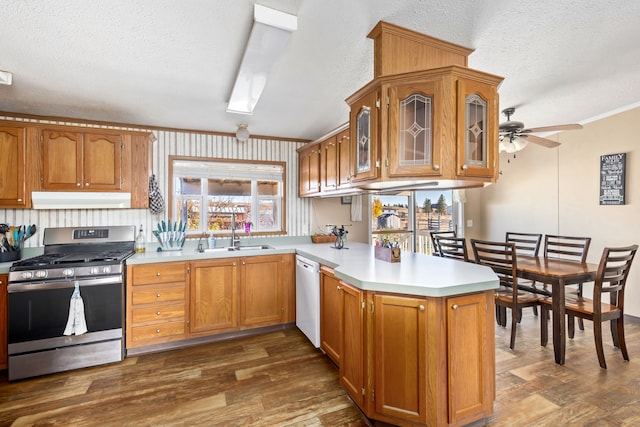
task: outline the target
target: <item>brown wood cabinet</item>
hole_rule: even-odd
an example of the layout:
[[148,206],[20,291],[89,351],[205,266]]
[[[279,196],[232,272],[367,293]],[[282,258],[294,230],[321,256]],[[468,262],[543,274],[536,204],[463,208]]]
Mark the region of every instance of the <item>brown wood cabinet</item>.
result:
[[472,294],[447,299],[446,313],[447,319],[448,382],[449,422],[456,423],[478,417],[491,411],[495,395],[495,355],[494,346],[495,336],[492,311],[487,310],[488,299],[480,294]]
[[337,185],[338,189],[351,188],[351,179],[353,174],[352,169],[351,155],[352,149],[349,129],[348,127],[336,135],[336,139],[338,147],[338,166],[337,170],[338,174],[337,181]]
[[209,334],[235,330],[238,326],[238,282],[239,278],[238,271],[238,257],[196,261],[190,263],[191,273],[190,296],[190,330],[191,334],[205,333]]
[[374,404],[375,414],[422,424],[427,422],[427,395],[428,367],[426,351],[426,303],[423,299],[377,294],[374,298],[373,330],[374,328],[373,352],[375,399]]
[[0,370],[7,368],[8,355],[7,338],[8,331],[7,326],[7,317],[8,313],[7,304],[7,293],[8,275],[4,274],[0,274]]
[[339,367],[341,363],[343,332],[343,303],[340,282],[334,275],[332,269],[322,266],[320,272],[320,318],[321,322],[320,329],[321,348]]
[[272,325],[282,323],[284,318],[286,308],[283,298],[283,281],[284,257],[280,255],[263,255],[265,256],[246,257],[240,258],[240,325],[245,328]]
[[124,180],[122,172],[122,153],[124,145],[121,135],[117,134],[78,132],[44,129],[42,134],[44,162],[43,181],[43,189],[48,190],[63,190],[112,191],[121,190]]
[[31,191],[110,191],[131,193],[131,208],[148,208],[148,183],[151,167],[151,152],[153,135],[147,132],[140,132],[85,128],[60,125],[47,125],[14,121],[0,121],[0,148],[3,154],[0,158],[0,208],[31,208]]
[[314,195],[320,192],[320,150],[317,144],[312,144],[306,146],[299,150],[299,188],[298,193],[300,197],[304,197]]
[[355,403],[363,408],[365,401],[365,365],[364,361],[365,349],[365,305],[364,292],[341,281],[340,286],[342,302],[342,351],[340,367],[340,379],[341,383]]
[[396,425],[464,425],[492,414],[495,394],[495,338],[493,334],[493,291],[439,298],[402,295],[380,292],[365,292],[338,280],[330,268],[321,267],[321,334],[322,348],[339,366],[341,383],[350,396],[369,418]]
[[299,193],[300,197],[318,195],[329,195],[337,190],[343,190],[351,188],[352,173],[352,145],[348,126],[344,125],[332,131],[329,135],[308,144],[299,150],[299,176],[300,188]]
[[26,129],[23,127],[18,127],[0,126],[0,165],[0,207],[11,208],[26,208],[28,203],[27,190],[27,178],[25,169],[26,161]]
[[426,180],[437,180],[453,187],[468,187],[496,181],[498,174],[498,141],[497,86],[502,79],[488,74],[462,67],[450,66],[435,69],[377,78],[347,100],[351,107],[350,125],[352,138],[359,142],[355,146],[354,182],[366,182],[359,184],[363,189],[389,188],[400,185],[417,185]]
[[[28,155],[32,150],[33,141],[31,129],[25,126],[18,126],[10,122],[0,122],[0,149],[2,154],[0,158],[0,208],[31,208],[31,200],[29,196],[31,189],[31,183],[36,180],[38,163],[37,159],[31,159]],[[8,126],[3,123],[10,123]]]
[[364,406],[365,366],[364,362],[365,346],[365,315],[365,306],[364,293],[357,289],[336,278],[332,269],[322,265],[321,270],[320,297],[321,323],[320,331],[321,339],[321,349],[339,366],[341,383],[355,402],[360,406]]
[[127,348],[172,343],[172,347],[179,346],[175,341],[196,338],[200,339],[224,333],[295,322],[295,254],[278,254],[270,255],[195,260],[188,262],[175,262],[128,265],[126,317]]
[[398,425],[465,425],[488,416],[493,412],[493,402],[495,394],[495,341],[492,315],[494,308],[493,291],[441,298],[404,296],[379,293],[367,296],[372,305],[369,323],[373,328],[368,358],[364,362],[373,364],[373,377],[369,379],[368,394],[373,402],[367,409],[369,417]]
[[188,316],[187,312],[189,291],[188,284],[188,265],[183,262],[169,262],[128,266],[128,276],[126,306],[126,348],[132,348],[145,345],[156,344],[185,339],[188,335]]
[[336,136],[331,136],[320,143],[320,150],[321,166],[320,171],[321,191],[329,191],[337,189],[338,181],[338,146]]

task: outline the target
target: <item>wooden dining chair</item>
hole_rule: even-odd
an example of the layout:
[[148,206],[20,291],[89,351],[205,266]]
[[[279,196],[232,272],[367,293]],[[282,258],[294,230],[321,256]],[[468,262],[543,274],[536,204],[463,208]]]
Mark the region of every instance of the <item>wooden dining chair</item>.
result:
[[438,242],[436,241],[436,237],[446,237],[457,238],[457,234],[455,230],[452,230],[448,231],[430,231],[430,236],[433,246],[433,255],[437,256],[441,256],[439,247],[438,246]]
[[[565,298],[565,309],[568,316],[582,318],[593,322],[595,345],[600,367],[606,369],[602,338],[602,322],[611,321],[611,332],[615,346],[620,348],[624,360],[628,361],[629,357],[624,336],[624,300],[626,283],[631,265],[638,248],[638,244],[626,247],[604,248],[595,279],[592,300],[583,296]],[[552,308],[552,301],[550,297],[540,299],[541,309],[541,345],[545,346],[548,340],[547,315]],[[603,295],[609,293],[609,302],[603,301]]]
[[542,234],[530,233],[506,232],[505,242],[510,243],[514,243],[517,254],[534,256],[538,256],[542,238]]
[[537,306],[539,297],[534,294],[518,289],[516,248],[514,243],[485,241],[481,240],[471,239],[471,243],[476,263],[490,267],[495,272],[500,281],[500,287],[495,293],[496,315],[501,326],[506,327],[506,309],[511,309],[511,331],[510,348],[515,349],[516,330],[519,314],[523,308]]
[[[580,262],[586,262],[591,240],[591,238],[587,237],[561,236],[557,235],[544,235],[543,253],[545,258],[556,258],[572,260]],[[564,293],[572,293],[582,297],[583,284],[581,283],[574,287],[567,286]],[[568,333],[570,338],[573,338],[575,329],[573,317],[570,317],[568,325]],[[578,318],[579,329],[584,330],[583,318]],[[546,285],[543,284],[543,290],[548,292],[541,292],[550,297],[550,291],[546,290]]]
[[451,258],[460,260],[464,261],[468,261],[468,251],[465,238],[446,237],[438,236],[433,237],[437,243],[438,248],[440,253],[439,256],[446,258]]
[[[516,253],[520,255],[538,256],[542,237],[542,233],[530,233],[510,232],[506,232],[505,239],[506,243],[514,243],[516,249]],[[535,281],[521,279],[520,284],[522,287],[532,292],[537,290]],[[538,316],[537,306],[532,307],[534,315]],[[518,318],[521,319],[521,313],[518,313]]]

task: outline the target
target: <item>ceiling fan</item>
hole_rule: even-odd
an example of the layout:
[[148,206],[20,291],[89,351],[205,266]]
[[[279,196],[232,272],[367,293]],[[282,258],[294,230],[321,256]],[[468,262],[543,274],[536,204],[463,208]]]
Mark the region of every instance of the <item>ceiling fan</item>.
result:
[[513,106],[502,111],[507,118],[507,121],[499,125],[499,142],[500,152],[504,151],[508,153],[513,153],[522,149],[530,142],[549,148],[558,147],[560,143],[549,139],[533,135],[535,133],[582,129],[583,126],[579,124],[569,124],[532,128],[525,128],[524,123],[517,121],[512,121],[511,116],[516,112]]

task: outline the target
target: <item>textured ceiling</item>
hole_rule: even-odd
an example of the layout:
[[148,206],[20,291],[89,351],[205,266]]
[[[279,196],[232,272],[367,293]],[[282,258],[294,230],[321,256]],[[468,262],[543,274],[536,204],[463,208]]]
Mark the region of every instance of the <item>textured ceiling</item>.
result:
[[260,4],[298,16],[298,29],[292,36],[283,57],[277,61],[253,116],[226,114],[226,105],[253,21],[253,0],[3,0],[0,15],[0,70],[13,72],[13,86],[0,86],[0,111],[186,129],[234,132],[238,123],[248,123],[252,134],[308,139],[314,139],[348,120],[348,107],[343,100],[373,78],[373,42],[365,37],[380,19],[476,50],[469,58],[469,67],[506,77],[500,88],[500,108],[519,107],[513,119],[523,121],[528,128],[585,121],[640,103],[640,2],[636,0],[542,0],[523,2],[508,0],[257,0]]

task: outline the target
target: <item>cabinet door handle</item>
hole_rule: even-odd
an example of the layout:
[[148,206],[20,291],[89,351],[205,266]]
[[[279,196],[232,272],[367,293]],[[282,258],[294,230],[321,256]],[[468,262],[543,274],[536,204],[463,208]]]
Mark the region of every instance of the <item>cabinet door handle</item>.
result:
[[337,290],[341,290],[342,288],[342,287],[338,285],[337,288]]
[[22,199],[20,198],[16,200],[18,201],[16,202],[22,202]]
[[419,305],[419,311],[424,311],[425,309],[424,305]]
[[458,309],[458,305],[457,304],[453,304],[451,308],[454,310],[457,310]]
[[77,183],[76,186],[79,187],[81,186],[81,183]]
[[468,168],[468,167],[465,163],[461,168],[466,171]]
[[434,164],[433,166],[433,170],[438,171],[440,170],[440,166],[438,164]]
[[85,183],[85,185],[87,188],[90,184],[89,183]]

